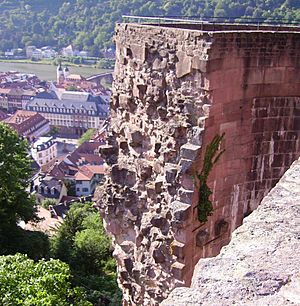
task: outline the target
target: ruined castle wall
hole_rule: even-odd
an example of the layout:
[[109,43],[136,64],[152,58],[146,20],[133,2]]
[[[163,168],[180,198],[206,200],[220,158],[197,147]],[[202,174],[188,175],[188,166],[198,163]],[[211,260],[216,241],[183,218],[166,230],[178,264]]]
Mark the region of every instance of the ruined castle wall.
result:
[[[195,264],[200,258],[217,255],[221,247],[229,242],[232,231],[242,223],[243,217],[255,209],[263,197],[278,180],[299,153],[299,117],[300,101],[299,70],[300,60],[296,52],[299,47],[299,34],[263,33],[218,33],[127,24],[121,24],[116,29],[117,58],[113,88],[111,132],[108,145],[101,150],[110,167],[111,174],[105,185],[97,190],[98,201],[108,230],[112,235],[115,247],[114,254],[118,262],[119,284],[123,291],[124,305],[158,305],[175,286],[189,286]],[[215,135],[225,133],[224,140],[220,146],[226,150],[209,176],[209,185],[213,192],[214,211],[206,223],[199,223],[197,216],[198,192],[195,177],[201,170],[205,149]]]
[[[204,148],[216,133],[226,133],[223,146],[226,150],[210,177],[210,185],[213,190],[213,195],[215,211],[202,236],[206,235],[203,248],[194,248],[195,262],[201,257],[215,256],[219,253],[220,247],[228,243],[232,231],[242,223],[243,218],[255,209],[262,199],[277,182],[290,165],[300,154],[299,134],[300,122],[299,114],[300,100],[299,57],[296,50],[299,46],[300,35],[293,34],[255,33],[223,33],[214,35],[214,42],[209,55],[208,74],[210,93],[212,104],[205,128],[203,146]],[[218,222],[228,223],[228,231],[219,237],[214,234],[217,228]]]

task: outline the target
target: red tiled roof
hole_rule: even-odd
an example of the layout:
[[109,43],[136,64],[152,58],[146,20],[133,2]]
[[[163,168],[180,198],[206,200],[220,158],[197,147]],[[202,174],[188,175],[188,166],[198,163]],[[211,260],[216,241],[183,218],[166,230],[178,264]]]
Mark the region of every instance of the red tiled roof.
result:
[[99,165],[103,164],[104,161],[102,157],[97,154],[93,154],[102,143],[100,142],[85,142],[73,152],[69,155],[67,157],[68,160],[75,165],[81,165],[88,164]]
[[93,142],[86,141],[79,146],[76,151],[79,153],[85,153],[94,154],[94,151],[98,149],[101,144],[103,144],[103,142],[97,141],[91,141]]
[[96,166],[87,165],[83,166],[79,166],[78,168],[78,171],[75,176],[76,181],[77,180],[90,181],[96,173],[97,174],[103,174],[105,173],[105,169],[103,165],[99,166]]
[[15,114],[5,120],[5,122],[15,129],[18,133],[22,135],[26,132],[35,127],[38,123],[43,122],[47,123],[48,121],[40,114],[36,112],[27,111],[23,110],[18,110]]

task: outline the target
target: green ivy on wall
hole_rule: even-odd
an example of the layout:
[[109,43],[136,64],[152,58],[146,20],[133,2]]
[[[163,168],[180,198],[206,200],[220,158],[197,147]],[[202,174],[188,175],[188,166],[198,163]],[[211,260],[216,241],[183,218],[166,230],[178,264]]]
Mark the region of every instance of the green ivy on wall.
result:
[[199,199],[197,207],[198,207],[198,220],[201,222],[207,222],[208,216],[212,215],[213,210],[213,206],[211,200],[209,199],[212,192],[207,184],[207,180],[210,173],[214,165],[218,160],[223,153],[224,153],[225,149],[220,150],[220,144],[224,138],[225,132],[221,136],[217,134],[213,139],[209,145],[207,146],[204,158],[203,167],[201,171],[197,176],[199,180]]

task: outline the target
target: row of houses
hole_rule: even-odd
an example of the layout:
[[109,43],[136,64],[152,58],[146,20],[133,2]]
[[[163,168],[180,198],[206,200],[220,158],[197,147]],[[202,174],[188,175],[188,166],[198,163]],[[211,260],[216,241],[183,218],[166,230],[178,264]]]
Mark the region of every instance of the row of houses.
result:
[[0,108],[12,112],[18,109],[25,109],[27,104],[31,98],[32,99],[36,94],[36,91],[32,90],[28,90],[20,88],[0,88]]
[[[104,161],[100,156],[98,151],[103,142],[95,141],[90,142],[85,142],[74,151],[66,156],[61,161],[57,160],[43,176],[39,176],[31,183],[31,191],[40,203],[47,198],[55,199],[57,203],[61,202],[62,197],[69,195],[77,197],[86,196],[92,196],[97,186],[101,181],[105,173],[105,168]],[[37,160],[46,156],[46,150],[48,155],[57,153],[54,139],[49,139],[50,143],[45,147],[45,143],[37,152],[37,154],[44,153],[44,155],[37,156]]]
[[[51,47],[50,46],[46,46],[39,48],[35,46],[27,46],[26,49],[26,57],[29,58],[33,58],[38,60],[43,59],[49,59],[57,57],[60,54]],[[87,58],[89,55],[88,51],[80,50],[76,49],[71,45],[67,45],[69,46],[62,48],[61,52],[59,53],[63,56],[70,57],[78,56],[83,58]],[[15,53],[11,52],[6,54],[7,55],[15,55],[13,54]]]

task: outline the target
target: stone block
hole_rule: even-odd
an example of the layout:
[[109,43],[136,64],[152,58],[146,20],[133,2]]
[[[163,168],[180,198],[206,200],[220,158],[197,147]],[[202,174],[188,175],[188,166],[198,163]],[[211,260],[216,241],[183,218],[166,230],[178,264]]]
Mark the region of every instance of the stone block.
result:
[[194,192],[193,190],[187,190],[183,188],[180,188],[179,191],[179,197],[181,202],[186,203],[191,205],[192,203],[192,199]]
[[156,263],[162,263],[166,261],[165,255],[163,253],[160,249],[157,249],[153,251],[153,257]]
[[173,183],[175,181],[177,173],[177,167],[172,164],[165,164],[165,174],[166,182],[169,183]]
[[130,275],[132,272],[133,266],[133,262],[131,258],[127,257],[129,258],[125,258],[124,261],[124,266]]
[[135,131],[131,133],[131,138],[130,145],[133,147],[140,147],[142,145],[143,139],[143,134],[139,131]]
[[181,145],[180,151],[180,155],[182,158],[190,160],[194,160],[198,155],[201,148],[201,146],[194,145],[190,143],[187,143],[182,146]]
[[192,57],[188,56],[185,52],[181,51],[178,51],[177,53],[178,61],[176,64],[176,75],[179,79],[180,78],[190,73],[192,68]]
[[173,274],[174,278],[178,279],[179,280],[183,280],[185,271],[185,265],[181,263],[177,262],[176,262],[171,265],[171,273]]
[[118,165],[113,165],[112,167],[111,176],[113,183],[125,186],[132,187],[133,187],[136,181],[136,174],[133,172],[129,170],[124,168],[120,169]]
[[152,181],[150,184],[149,182],[146,186],[147,196],[152,199],[155,200],[157,196],[154,183]]
[[143,63],[144,63],[146,56],[146,48],[144,44],[142,45],[134,44],[130,44],[131,52],[133,58],[142,62]]
[[154,70],[162,70],[166,68],[167,66],[167,59],[165,58],[156,58],[153,63],[152,68]]
[[166,218],[162,217],[159,215],[155,215],[151,220],[151,224],[155,227],[162,229],[166,226],[167,226],[168,222]]
[[191,209],[191,205],[179,201],[175,201],[171,203],[171,207],[172,207],[173,214],[176,220],[181,221],[185,221],[187,220]]
[[181,158],[179,164],[179,171],[177,172],[182,173],[184,173],[188,171],[192,165],[193,161],[192,161],[188,159]]
[[184,189],[189,190],[190,190],[194,191],[195,187],[195,183],[194,180],[192,176],[187,174],[183,174],[182,176],[181,174],[180,181],[181,185]]
[[140,176],[143,181],[145,181],[151,177],[153,172],[152,166],[148,165],[143,165],[141,168],[140,172]]
[[200,70],[202,72],[206,72],[207,70],[207,61],[205,60],[200,59],[200,57],[198,56],[194,56],[192,59],[192,68],[195,69]]
[[158,195],[159,194],[163,192],[163,182],[162,177],[158,177],[158,179],[156,179],[155,184],[155,191]]
[[179,259],[184,259],[184,246],[186,246],[182,243],[175,240],[174,240],[171,245],[172,254],[178,258]]

